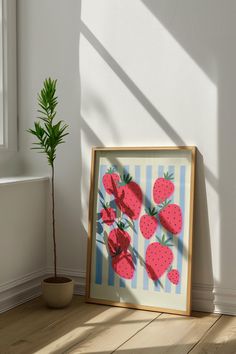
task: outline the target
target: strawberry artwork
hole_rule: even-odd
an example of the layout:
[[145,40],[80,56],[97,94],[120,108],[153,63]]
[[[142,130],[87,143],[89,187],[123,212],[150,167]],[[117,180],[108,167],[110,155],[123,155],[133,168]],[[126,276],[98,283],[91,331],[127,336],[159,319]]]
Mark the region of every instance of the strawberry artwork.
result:
[[171,283],[174,283],[172,284],[177,285],[179,283],[180,279],[180,275],[178,270],[177,269],[173,269],[169,271],[167,275],[167,276]]
[[157,211],[155,207],[154,208],[150,209],[152,208],[145,209],[146,213],[147,214],[142,215],[140,219],[140,230],[144,238],[149,239],[152,237],[156,230],[158,226],[158,222],[156,217],[157,213]]
[[132,279],[134,274],[135,269],[131,253],[128,251],[121,251],[119,254],[119,252],[112,256],[112,266],[115,272],[121,277],[127,279]]
[[181,232],[182,226],[182,212],[180,206],[176,204],[170,204],[170,201],[165,203],[162,205],[162,209],[159,212],[159,219],[161,224],[166,230],[175,235],[176,235]]
[[114,168],[110,167],[107,171],[105,175],[104,175],[102,179],[103,185],[106,191],[109,195],[114,194],[114,189],[117,185],[120,180],[120,177],[118,173],[116,173]]
[[106,204],[101,201],[100,201],[103,207],[103,208],[100,212],[103,223],[104,223],[110,226],[115,222],[116,216],[116,212],[115,210],[111,208],[109,203],[106,203]]
[[[132,248],[133,241],[127,229],[131,227],[133,235],[138,232],[133,230],[134,221],[138,220],[139,229],[142,236],[147,240],[151,239],[158,229],[158,224],[173,235],[179,234],[182,229],[183,219],[181,209],[179,205],[168,200],[174,192],[175,188],[173,181],[173,174],[166,172],[163,177],[159,177],[155,179],[152,187],[152,193],[153,199],[156,205],[150,208],[146,208],[144,214],[140,216],[143,203],[143,194],[139,184],[132,180],[131,174],[125,174],[122,176],[111,166],[102,177],[102,183],[106,193],[114,198],[110,204],[100,200],[103,208],[100,211],[101,218],[103,223],[112,228],[112,230],[108,230],[108,235],[106,239],[108,252],[111,257],[111,265],[114,272],[122,278],[127,279],[132,279],[135,272],[134,253],[138,251]],[[166,239],[164,234],[161,240],[157,236],[157,241],[149,244],[146,249],[144,266],[145,266],[148,277],[155,282],[161,278],[165,273],[170,282],[176,285],[180,282],[180,275],[178,270],[170,268],[173,261],[174,255],[171,249],[171,242],[172,236]],[[115,211],[116,207],[120,210]]]
[[118,227],[113,229],[109,234],[108,237],[108,247],[111,254],[116,254],[117,250],[119,249],[122,251],[127,251],[131,241],[131,238],[128,232],[125,231],[125,224],[121,222],[117,223],[117,225]]
[[141,211],[143,197],[142,196],[142,191],[140,187],[136,182],[132,181],[132,177],[128,174],[124,174],[122,179],[117,188],[114,188],[114,192],[115,200],[116,204],[121,211],[127,215],[130,219],[134,220],[138,219],[139,216]]
[[158,280],[166,271],[169,268],[173,261],[173,253],[171,249],[168,247],[173,246],[169,243],[169,239],[165,241],[165,237],[163,234],[162,240],[158,238],[158,242],[154,242],[148,245],[145,256],[146,270],[149,278],[153,280],[154,281]]
[[172,181],[171,181],[173,178],[173,174],[168,174],[168,172],[166,173],[164,173],[164,179],[163,177],[157,178],[154,184],[153,189],[153,198],[156,204],[160,204],[162,203],[173,194],[174,190],[174,185]]
[[134,265],[131,253],[128,250],[131,240],[130,234],[123,229],[126,227],[124,223],[120,221],[117,224],[118,227],[114,229],[109,233],[108,240],[108,248],[110,253],[112,257],[112,267],[115,272],[121,277],[126,279],[130,279],[133,277],[135,268]]

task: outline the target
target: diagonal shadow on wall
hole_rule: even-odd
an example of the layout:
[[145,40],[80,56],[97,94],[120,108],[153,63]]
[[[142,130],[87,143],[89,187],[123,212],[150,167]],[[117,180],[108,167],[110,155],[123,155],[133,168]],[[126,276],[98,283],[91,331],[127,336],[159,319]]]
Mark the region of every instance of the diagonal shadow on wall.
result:
[[[207,273],[209,280],[210,278],[213,285],[213,276],[211,256],[210,236],[208,216],[205,177],[214,190],[218,191],[218,181],[217,179],[207,166],[204,166],[204,160],[199,150],[197,153],[197,162],[196,189],[195,212],[198,222],[195,223],[195,236],[199,238],[194,241],[193,248],[199,253],[201,253],[201,259],[205,259],[203,263],[208,265],[207,270],[201,266],[199,268],[199,259],[193,251],[194,268],[195,270],[201,268],[203,273]],[[110,54],[90,30],[82,20],[81,23],[81,33],[103,59],[106,63],[119,78],[122,82],[129,90],[155,121],[165,132],[172,140],[177,145],[186,145],[183,139],[173,128],[144,94],[118,63]],[[90,134],[92,129],[83,120],[83,124],[87,131],[89,128]],[[99,138],[96,136],[96,141],[100,142],[103,145]],[[93,131],[91,135],[97,135]],[[202,198],[198,198],[200,194]],[[204,248],[204,252],[200,251]]]

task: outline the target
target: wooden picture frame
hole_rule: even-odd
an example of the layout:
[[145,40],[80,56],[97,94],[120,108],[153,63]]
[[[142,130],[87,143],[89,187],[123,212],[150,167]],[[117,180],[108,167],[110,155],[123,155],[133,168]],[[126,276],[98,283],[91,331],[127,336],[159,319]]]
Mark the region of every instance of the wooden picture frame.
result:
[[86,291],[86,301],[92,303],[108,304],[116,306],[186,315],[190,315],[191,309],[191,281],[193,218],[195,163],[196,147],[181,146],[179,147],[128,147],[92,148],[91,177],[87,264]]

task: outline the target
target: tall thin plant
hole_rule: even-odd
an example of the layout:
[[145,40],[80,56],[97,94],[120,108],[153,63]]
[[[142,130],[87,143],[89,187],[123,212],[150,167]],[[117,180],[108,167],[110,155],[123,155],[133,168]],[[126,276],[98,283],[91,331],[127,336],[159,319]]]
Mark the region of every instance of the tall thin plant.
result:
[[57,146],[65,142],[63,138],[70,133],[65,130],[69,127],[61,120],[56,123],[54,123],[55,118],[57,113],[56,108],[58,104],[58,98],[56,95],[56,90],[57,80],[49,78],[43,82],[43,86],[42,90],[38,94],[37,100],[39,106],[38,113],[41,115],[37,118],[40,119],[34,123],[34,129],[28,129],[27,131],[36,137],[38,141],[33,143],[34,147],[31,148],[34,149],[39,150],[40,153],[44,153],[46,156],[49,164],[51,168],[51,177],[52,217],[53,246],[54,262],[54,278],[57,278],[57,251],[56,238],[55,215],[55,205],[54,182],[54,167],[56,156]]

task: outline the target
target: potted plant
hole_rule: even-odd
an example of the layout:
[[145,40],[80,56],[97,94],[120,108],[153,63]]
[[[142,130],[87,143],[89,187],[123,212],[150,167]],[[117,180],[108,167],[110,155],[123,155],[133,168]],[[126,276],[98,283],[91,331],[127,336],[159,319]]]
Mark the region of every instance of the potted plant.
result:
[[54,275],[42,281],[42,290],[45,301],[50,307],[60,308],[68,305],[72,299],[73,293],[73,280],[66,277],[59,276],[57,272],[57,258],[56,239],[55,216],[55,206],[54,183],[54,167],[56,156],[57,147],[64,142],[64,137],[70,133],[66,132],[68,125],[62,121],[54,122],[56,115],[56,109],[58,102],[56,95],[56,88],[57,80],[53,80],[49,78],[44,81],[42,89],[38,95],[38,104],[40,108],[38,111],[40,115],[39,121],[34,122],[34,129],[26,130],[37,138],[37,142],[34,142],[32,149],[36,149],[45,154],[51,169],[51,177],[52,223],[53,250],[54,270]]

